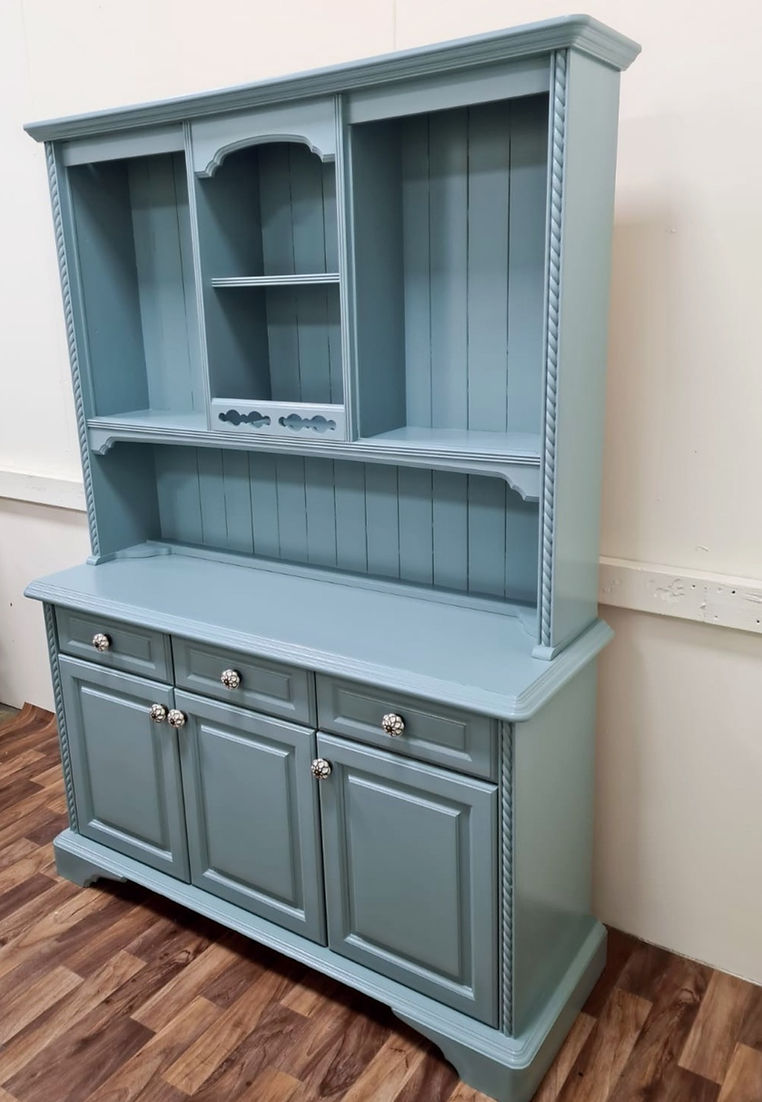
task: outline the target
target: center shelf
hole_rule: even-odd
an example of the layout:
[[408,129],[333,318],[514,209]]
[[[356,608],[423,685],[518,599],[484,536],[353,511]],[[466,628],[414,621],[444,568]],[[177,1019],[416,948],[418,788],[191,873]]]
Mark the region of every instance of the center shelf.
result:
[[274,287],[283,286],[294,286],[314,284],[330,284],[339,283],[341,275],[337,272],[318,272],[314,273],[277,275],[213,277],[211,281],[212,286],[216,288]]

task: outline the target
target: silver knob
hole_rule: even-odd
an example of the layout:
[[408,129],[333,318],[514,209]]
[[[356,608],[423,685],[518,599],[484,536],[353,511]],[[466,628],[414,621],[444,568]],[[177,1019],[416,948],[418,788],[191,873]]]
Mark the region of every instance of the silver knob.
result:
[[389,735],[395,737],[402,735],[405,728],[405,723],[403,718],[399,714],[390,713],[383,716],[381,724],[383,730]]
[[331,763],[322,758],[318,758],[312,761],[311,770],[313,777],[320,780],[325,779],[331,775],[332,769]]
[[100,652],[106,652],[111,646],[111,638],[106,634],[100,632],[93,635],[92,644],[95,649]]
[[167,709],[161,704],[157,703],[153,703],[150,708],[150,712],[149,712],[151,720],[158,723],[163,722],[167,719]]
[[174,728],[179,728],[185,725],[187,716],[178,709],[172,709],[168,712],[167,719],[169,724]]
[[233,669],[225,669],[222,673],[220,678],[221,682],[226,688],[233,689],[237,689],[241,683],[241,676],[239,672]]

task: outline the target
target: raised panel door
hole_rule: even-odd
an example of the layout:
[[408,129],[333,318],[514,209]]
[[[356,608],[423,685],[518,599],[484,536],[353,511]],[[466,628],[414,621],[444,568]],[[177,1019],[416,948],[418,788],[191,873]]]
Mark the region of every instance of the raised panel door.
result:
[[497,1015],[496,885],[496,786],[425,765],[401,760],[390,754],[318,733],[318,752],[331,766],[330,774],[320,781],[329,948],[489,1024],[495,1024]]
[[173,706],[173,692],[168,686],[63,656],[59,660],[80,833],[146,864],[185,880],[189,876],[178,748],[178,732],[167,723],[151,720],[151,704],[161,704],[168,713]]
[[309,768],[315,751],[313,730],[177,690],[177,705],[187,716],[181,748],[192,883],[261,916],[320,942],[324,940],[324,911],[317,797]]

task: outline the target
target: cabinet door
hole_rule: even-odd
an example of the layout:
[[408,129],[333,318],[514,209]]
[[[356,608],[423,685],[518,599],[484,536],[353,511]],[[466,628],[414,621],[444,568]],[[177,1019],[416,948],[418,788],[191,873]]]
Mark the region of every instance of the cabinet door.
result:
[[187,880],[188,867],[179,760],[177,731],[166,722],[154,722],[150,716],[151,704],[159,704],[169,711],[173,706],[173,691],[164,685],[62,656],[59,660],[80,833],[162,871]]
[[391,754],[358,746],[318,732],[318,753],[331,765],[331,773],[319,782],[323,830],[329,948],[489,1024],[496,1023],[497,1001],[496,902],[496,786],[425,765],[401,760]]
[[181,742],[181,756],[192,882],[201,888],[312,939],[325,942],[325,928],[317,795],[309,767],[314,756],[315,734],[310,729],[182,692],[176,691],[177,706],[188,716]]

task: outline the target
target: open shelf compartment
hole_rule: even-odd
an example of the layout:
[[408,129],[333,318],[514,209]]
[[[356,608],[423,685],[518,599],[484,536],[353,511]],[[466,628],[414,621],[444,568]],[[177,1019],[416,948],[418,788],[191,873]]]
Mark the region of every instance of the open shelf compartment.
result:
[[441,450],[474,454],[539,454],[542,408],[543,329],[547,176],[548,96],[538,95],[348,126],[351,232],[355,319],[353,338],[360,438],[365,442],[424,451]]
[[160,539],[207,548],[211,553],[229,551],[252,557],[336,571],[343,575],[413,586],[445,600],[487,602],[509,613],[521,606],[521,615],[530,618],[536,605],[539,524],[538,503],[524,501],[501,478],[401,466],[243,450],[161,446],[154,451]]
[[274,435],[315,435],[344,440],[345,432],[335,168],[297,141],[277,141],[238,150],[228,155],[212,177],[196,179],[196,198],[213,430]]
[[83,351],[89,375],[88,414],[92,418],[126,415],[134,411],[158,420],[206,423],[206,389],[203,383],[192,250],[187,180],[183,153],[174,152],[70,166],[68,172],[73,224],[83,302]]

